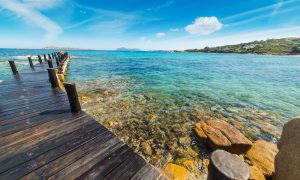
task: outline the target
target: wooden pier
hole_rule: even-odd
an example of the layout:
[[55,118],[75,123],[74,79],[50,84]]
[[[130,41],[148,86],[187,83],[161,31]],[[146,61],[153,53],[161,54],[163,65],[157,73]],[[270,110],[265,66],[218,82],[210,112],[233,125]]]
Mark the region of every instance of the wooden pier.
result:
[[[72,86],[67,95],[62,89],[62,85],[54,86],[49,67],[49,66],[58,69],[53,72],[59,74],[55,77],[59,84],[65,72],[69,59],[67,54],[52,53],[51,55],[38,55],[38,59],[28,58],[29,62],[28,68],[30,72],[23,73],[18,71],[17,67],[13,61],[10,62],[14,75],[4,80],[0,85],[0,179],[6,180],[11,179],[117,179],[144,179],[148,180],[155,179],[166,179],[158,169],[149,164],[125,144],[119,140],[116,136],[83,111],[80,111],[80,105],[74,108],[72,106],[76,100],[76,95],[69,94],[74,92],[75,87],[71,84],[65,84],[65,86]],[[45,57],[43,62],[41,57]],[[71,101],[72,112],[70,107]],[[38,62],[36,65],[34,61]]]

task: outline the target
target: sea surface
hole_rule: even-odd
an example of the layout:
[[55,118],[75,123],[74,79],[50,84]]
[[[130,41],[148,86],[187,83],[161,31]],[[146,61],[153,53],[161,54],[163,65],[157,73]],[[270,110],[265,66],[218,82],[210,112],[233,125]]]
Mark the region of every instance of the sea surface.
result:
[[[84,109],[119,136],[123,140],[142,154],[150,162],[163,166],[166,162],[175,161],[179,158],[192,158],[193,151],[190,156],[184,155],[190,149],[197,153],[194,147],[195,143],[193,137],[193,126],[195,122],[210,119],[223,119],[235,126],[251,140],[261,139],[276,142],[280,136],[283,124],[300,113],[300,57],[290,56],[223,54],[184,53],[154,52],[87,51],[68,51],[72,58],[68,67],[67,81],[76,82]],[[27,55],[34,55],[53,52],[44,50],[34,50],[0,49],[0,81],[11,75],[10,69],[7,60],[14,59],[21,72],[29,70]]]

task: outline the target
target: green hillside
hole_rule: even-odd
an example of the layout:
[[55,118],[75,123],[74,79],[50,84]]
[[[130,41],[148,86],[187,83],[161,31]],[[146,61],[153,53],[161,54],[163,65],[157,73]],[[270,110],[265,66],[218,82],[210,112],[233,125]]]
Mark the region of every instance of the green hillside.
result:
[[243,53],[264,54],[285,54],[289,55],[300,54],[300,38],[284,38],[280,39],[270,39],[263,41],[255,41],[247,43],[243,43],[235,45],[230,45],[215,47],[206,47],[203,49],[194,49],[184,50],[187,52],[196,52],[217,53]]

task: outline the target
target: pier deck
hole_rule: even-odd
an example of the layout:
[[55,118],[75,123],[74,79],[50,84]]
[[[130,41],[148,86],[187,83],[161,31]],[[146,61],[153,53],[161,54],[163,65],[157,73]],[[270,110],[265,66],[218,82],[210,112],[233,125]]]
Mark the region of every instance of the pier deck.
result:
[[35,71],[24,73],[19,72],[19,75],[13,75],[0,83],[0,179],[96,179],[166,179],[158,170],[149,164],[125,144],[119,140],[116,136],[83,111],[76,113],[71,113],[68,98],[65,92],[58,88],[51,88],[48,78],[46,63],[35,65]]

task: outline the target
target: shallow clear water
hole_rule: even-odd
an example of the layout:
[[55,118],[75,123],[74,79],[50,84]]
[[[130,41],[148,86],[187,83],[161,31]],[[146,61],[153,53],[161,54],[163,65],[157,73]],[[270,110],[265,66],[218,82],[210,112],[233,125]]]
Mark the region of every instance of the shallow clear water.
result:
[[247,55],[223,54],[172,53],[158,52],[111,52],[91,51],[89,52],[71,52],[77,57],[71,61],[68,78],[72,81],[97,80],[101,81],[122,78],[127,78],[134,79],[138,86],[132,89],[132,92],[151,92],[163,98],[180,98],[181,95],[196,95],[200,98],[195,99],[191,98],[190,101],[213,105],[218,104],[230,105],[240,107],[248,107],[266,111],[270,111],[279,115],[283,121],[300,114],[300,57]]
[[[219,118],[228,121],[239,129],[249,138],[253,140],[261,138],[276,142],[280,135],[283,123],[300,114],[300,57],[284,56],[222,54],[182,53],[152,52],[127,52],[105,51],[70,51],[72,58],[69,65],[67,80],[77,84],[83,106],[88,112],[109,128],[134,149],[141,151],[145,158],[157,166],[162,166],[166,163],[183,157],[195,159],[197,152],[193,146],[194,142],[191,134],[194,123],[200,120]],[[7,59],[16,59],[18,68],[22,71],[29,69],[26,55],[53,52],[42,50],[28,50],[0,49],[0,81],[11,74]],[[142,143],[147,142],[151,147],[152,151],[146,151],[148,146]]]
[[[135,86],[131,90],[132,93],[147,92],[153,93],[159,97],[168,99],[177,98],[192,97],[188,101],[214,105],[220,104],[222,105],[238,107],[247,107],[272,112],[279,115],[278,121],[285,121],[295,116],[300,114],[300,57],[277,56],[255,55],[220,54],[180,53],[152,52],[126,52],[104,51],[71,51],[70,54],[74,56],[70,64],[68,75],[68,80],[78,82],[89,80],[103,81],[128,78],[134,80]],[[28,63],[26,55],[53,52],[46,50],[30,50],[0,49],[0,80],[11,74],[7,60],[12,59],[16,60],[18,68],[25,71],[28,67]]]

